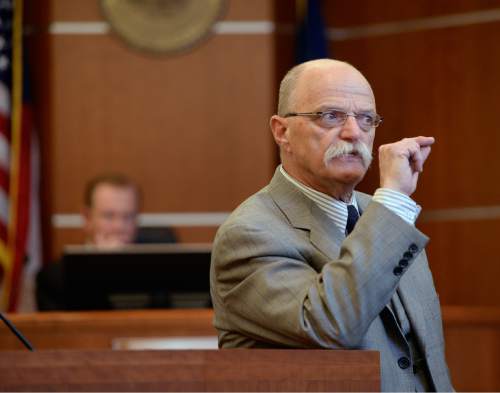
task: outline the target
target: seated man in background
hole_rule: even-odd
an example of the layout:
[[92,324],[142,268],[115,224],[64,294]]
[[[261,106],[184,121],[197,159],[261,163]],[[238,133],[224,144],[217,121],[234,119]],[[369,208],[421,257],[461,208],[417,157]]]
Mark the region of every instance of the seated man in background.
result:
[[[84,207],[82,213],[86,238],[86,244],[104,249],[117,248],[135,242],[138,225],[137,221],[140,202],[140,193],[137,185],[125,176],[118,174],[105,174],[97,177],[89,181],[85,187],[84,200]],[[64,293],[62,265],[59,261],[45,265],[37,275],[36,297],[39,310],[59,310],[64,309]]]
[[140,200],[140,193],[138,187],[126,177],[122,175],[114,174],[116,175],[102,175],[91,180],[86,187],[84,197],[84,207],[82,215],[84,219],[84,229],[87,237],[86,242],[101,248],[118,247],[135,242],[137,230],[137,222]]
[[270,126],[280,150],[281,163],[269,185],[240,205],[219,229],[213,246],[211,270],[211,289],[220,348],[315,348],[376,350],[380,352],[381,386],[383,391],[451,391],[452,387],[444,354],[444,343],[440,307],[424,249],[429,239],[413,225],[421,209],[410,197],[416,189],[418,179],[435,138],[420,136],[381,146],[379,150],[380,186],[372,197],[354,190],[369,169],[376,127],[381,123],[371,86],[361,73],[348,63],[324,59],[305,63],[291,69],[281,82],[277,115],[272,116]]
[[126,176],[119,174],[107,174],[96,177],[87,183],[84,195],[84,207],[82,213],[84,221],[84,229],[86,236],[86,244],[92,245],[99,248],[114,248],[134,243],[173,243],[177,241],[174,231],[168,227],[144,227],[138,228],[138,217],[141,201],[141,193],[139,187]]

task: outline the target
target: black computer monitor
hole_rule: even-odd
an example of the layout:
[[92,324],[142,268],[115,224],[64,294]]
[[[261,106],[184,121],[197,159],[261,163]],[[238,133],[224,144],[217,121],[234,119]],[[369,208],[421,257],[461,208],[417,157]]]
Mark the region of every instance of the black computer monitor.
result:
[[143,308],[163,308],[178,307],[183,308],[210,307],[209,278],[211,244],[137,244],[111,250],[104,250],[89,246],[69,246],[65,248],[62,263],[66,310],[134,309]]

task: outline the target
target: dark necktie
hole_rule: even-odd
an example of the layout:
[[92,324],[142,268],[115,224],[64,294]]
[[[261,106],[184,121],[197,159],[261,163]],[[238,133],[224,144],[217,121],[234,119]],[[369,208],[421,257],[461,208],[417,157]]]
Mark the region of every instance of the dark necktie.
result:
[[346,231],[345,229],[346,236],[350,234],[359,218],[359,215],[357,210],[354,205],[348,205],[347,208],[348,212],[348,216],[346,226]]

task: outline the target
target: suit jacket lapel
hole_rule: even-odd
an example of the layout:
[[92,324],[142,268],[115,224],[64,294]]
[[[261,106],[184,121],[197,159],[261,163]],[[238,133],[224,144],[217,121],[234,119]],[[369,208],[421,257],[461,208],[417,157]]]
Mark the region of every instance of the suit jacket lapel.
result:
[[360,215],[365,211],[368,205],[371,200],[371,196],[367,194],[361,192],[355,191],[354,193],[359,210]]
[[[345,233],[339,229],[331,219],[314,203],[311,210],[312,223],[311,230],[311,242],[324,253],[329,257],[334,258],[338,257],[342,243],[345,239]],[[358,206],[360,215],[365,210],[371,198],[369,195],[355,191],[355,196]]]
[[339,257],[340,248],[345,236],[334,223],[314,202],[311,211],[311,218],[312,222],[310,236],[311,243],[323,253],[331,259]]
[[269,185],[269,192],[274,201],[290,222],[294,228],[310,230],[311,226],[311,222],[310,211],[313,204],[300,190],[283,177],[278,167]]
[[310,231],[310,242],[323,253],[330,258],[336,258],[339,253],[340,246],[345,236],[315,203],[302,193],[298,188],[283,177],[278,168],[269,186],[269,191],[274,200],[289,220],[293,227]]

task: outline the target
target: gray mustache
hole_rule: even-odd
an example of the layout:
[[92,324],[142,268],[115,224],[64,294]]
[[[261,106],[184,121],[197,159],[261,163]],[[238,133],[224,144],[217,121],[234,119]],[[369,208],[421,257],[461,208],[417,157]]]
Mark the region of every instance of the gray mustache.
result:
[[325,151],[323,160],[326,167],[329,163],[333,159],[346,154],[350,154],[357,153],[361,158],[366,169],[370,166],[372,159],[372,153],[370,149],[363,143],[358,141],[358,142],[353,143],[342,141],[340,141],[333,145],[330,145],[328,149]]

